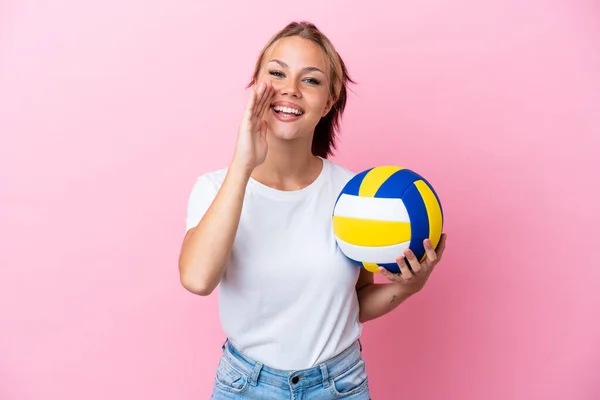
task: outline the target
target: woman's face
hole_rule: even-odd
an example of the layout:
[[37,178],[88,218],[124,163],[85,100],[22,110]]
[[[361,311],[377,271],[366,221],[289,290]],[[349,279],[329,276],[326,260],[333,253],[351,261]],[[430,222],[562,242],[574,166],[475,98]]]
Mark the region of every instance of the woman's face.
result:
[[268,125],[269,132],[282,139],[293,139],[305,137],[312,138],[315,127],[321,118],[327,114],[331,107],[329,87],[330,71],[329,64],[324,53],[317,44],[309,40],[295,36],[281,39],[275,43],[267,53],[258,77],[258,83],[270,80],[275,90],[270,107],[265,114]]

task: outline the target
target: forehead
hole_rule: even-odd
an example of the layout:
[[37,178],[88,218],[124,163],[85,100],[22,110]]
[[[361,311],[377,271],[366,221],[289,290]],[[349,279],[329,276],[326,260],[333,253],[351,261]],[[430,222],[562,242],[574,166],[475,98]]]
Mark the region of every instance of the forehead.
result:
[[269,62],[272,59],[277,59],[286,63],[291,69],[299,69],[310,66],[318,68],[326,72],[329,70],[329,64],[325,52],[313,41],[296,36],[279,39],[266,53],[265,62]]

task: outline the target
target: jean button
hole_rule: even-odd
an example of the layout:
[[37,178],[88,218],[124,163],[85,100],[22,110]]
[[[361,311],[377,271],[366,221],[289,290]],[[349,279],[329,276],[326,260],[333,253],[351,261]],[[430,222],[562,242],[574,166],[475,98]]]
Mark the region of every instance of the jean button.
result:
[[292,382],[293,384],[297,384],[299,380],[300,379],[296,376],[292,378]]

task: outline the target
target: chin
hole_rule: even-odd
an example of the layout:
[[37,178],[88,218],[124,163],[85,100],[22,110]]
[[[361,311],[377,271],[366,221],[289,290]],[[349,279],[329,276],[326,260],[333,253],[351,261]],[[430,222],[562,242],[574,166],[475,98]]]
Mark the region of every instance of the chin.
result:
[[310,132],[310,130],[302,124],[283,122],[275,120],[268,121],[269,130],[269,134],[274,138],[282,140],[292,140],[302,138],[309,135],[305,132]]
[[281,140],[292,140],[297,139],[305,135],[300,134],[297,130],[291,129],[282,129],[278,127],[277,128],[273,127],[275,128],[269,130],[269,134],[274,138]]

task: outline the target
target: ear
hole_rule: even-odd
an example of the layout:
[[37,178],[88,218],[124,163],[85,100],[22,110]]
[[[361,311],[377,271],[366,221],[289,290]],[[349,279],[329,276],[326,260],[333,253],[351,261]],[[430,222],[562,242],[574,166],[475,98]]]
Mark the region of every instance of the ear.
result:
[[323,112],[322,117],[325,117],[329,112],[334,105],[335,104],[335,100],[331,97],[330,97],[327,103]]

